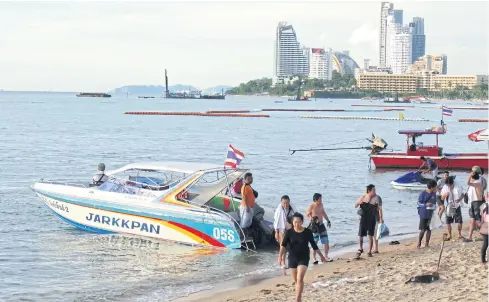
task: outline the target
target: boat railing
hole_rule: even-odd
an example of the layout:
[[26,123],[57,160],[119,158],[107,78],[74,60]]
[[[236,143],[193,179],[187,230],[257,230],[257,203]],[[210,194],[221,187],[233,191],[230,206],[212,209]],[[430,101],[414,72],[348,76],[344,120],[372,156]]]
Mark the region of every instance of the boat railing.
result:
[[71,179],[40,179],[40,183],[54,184],[58,185],[73,186],[85,188],[88,188],[89,186],[90,185],[86,182],[78,179],[75,180]]

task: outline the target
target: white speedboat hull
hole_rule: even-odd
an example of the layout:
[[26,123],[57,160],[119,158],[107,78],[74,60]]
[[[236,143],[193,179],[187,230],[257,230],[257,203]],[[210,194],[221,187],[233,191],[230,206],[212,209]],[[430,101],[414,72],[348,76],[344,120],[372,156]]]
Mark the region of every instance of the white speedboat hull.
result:
[[[118,233],[149,237],[193,246],[199,246],[219,248],[241,248],[241,242],[237,231],[230,220],[220,217],[216,218],[217,214],[207,213],[203,210],[190,207],[185,209],[165,210],[155,208],[151,209],[142,207],[130,207],[125,204],[114,202],[103,202],[103,196],[99,199],[85,199],[79,191],[77,196],[60,194],[55,185],[37,183],[31,187],[46,205],[50,209],[60,218],[66,222],[78,228],[91,232],[105,234],[113,234]],[[51,190],[46,191],[40,188]],[[78,191],[83,190],[81,187]]]

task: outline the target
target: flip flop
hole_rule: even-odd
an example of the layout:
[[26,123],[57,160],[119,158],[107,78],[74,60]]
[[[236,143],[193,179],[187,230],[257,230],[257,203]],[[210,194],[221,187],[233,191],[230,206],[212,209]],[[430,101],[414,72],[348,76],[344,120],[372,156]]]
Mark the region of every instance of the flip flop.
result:
[[388,244],[391,245],[397,245],[401,243],[398,241],[392,241]]
[[379,251],[374,251],[373,254],[379,254]]
[[357,257],[356,256],[357,259],[360,258],[363,252],[363,249],[359,249],[356,255]]
[[333,262],[333,259],[329,258],[328,259],[327,257],[325,262]]
[[317,260],[313,262],[313,265],[315,265],[319,264],[319,260],[318,262]]
[[368,255],[368,257],[373,257],[372,253],[369,252]]

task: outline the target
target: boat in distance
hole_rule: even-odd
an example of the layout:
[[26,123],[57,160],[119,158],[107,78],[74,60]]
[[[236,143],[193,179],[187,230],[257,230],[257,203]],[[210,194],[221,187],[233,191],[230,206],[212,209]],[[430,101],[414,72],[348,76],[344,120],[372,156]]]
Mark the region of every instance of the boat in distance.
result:
[[110,94],[104,93],[90,93],[86,92],[84,93],[80,93],[75,96],[80,97],[99,97],[110,98],[111,96]]
[[52,212],[62,220],[76,227],[91,232],[103,234],[111,234],[118,233],[149,237],[187,245],[214,248],[254,248],[268,245],[274,241],[273,224],[263,219],[252,224],[253,232],[241,229],[239,225],[238,202],[228,195],[232,183],[243,176],[248,170],[239,168],[233,169],[211,164],[176,162],[152,162],[148,163],[134,163],[115,170],[106,172],[107,180],[99,186],[80,181],[60,180],[40,180],[30,187]]

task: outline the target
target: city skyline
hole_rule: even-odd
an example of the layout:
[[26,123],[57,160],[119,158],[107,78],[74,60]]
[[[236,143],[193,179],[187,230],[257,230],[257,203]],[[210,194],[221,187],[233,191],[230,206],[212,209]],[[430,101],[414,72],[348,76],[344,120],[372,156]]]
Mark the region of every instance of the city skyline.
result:
[[[254,79],[273,76],[273,47],[277,22],[285,21],[294,26],[299,43],[308,47],[350,51],[350,56],[361,66],[364,59],[370,59],[372,65],[378,65],[379,49],[379,2],[338,2],[297,4],[293,3],[191,3],[162,3],[46,3],[0,2],[0,37],[4,43],[0,51],[0,90],[105,91],[125,85],[164,85],[164,68],[168,69],[170,84],[188,84],[202,88],[218,85],[234,85]],[[394,2],[395,9],[403,10],[404,25],[416,17],[424,18],[424,31],[426,35],[426,54],[446,54],[450,60],[449,74],[487,74],[488,58],[488,22],[486,16],[489,5],[485,2],[415,2]]]

